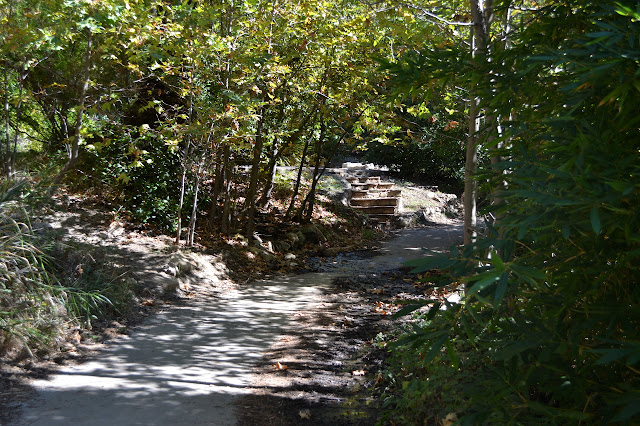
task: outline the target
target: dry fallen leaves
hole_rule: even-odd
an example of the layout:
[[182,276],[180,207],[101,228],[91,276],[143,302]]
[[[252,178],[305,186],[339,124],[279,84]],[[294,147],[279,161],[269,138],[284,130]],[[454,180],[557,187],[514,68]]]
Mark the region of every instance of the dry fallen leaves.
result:
[[299,415],[301,419],[311,419],[311,413],[309,409],[303,409],[299,411]]
[[393,313],[397,309],[397,305],[393,304],[390,304],[379,301],[377,301],[376,303],[375,301],[372,311],[377,314],[385,315],[389,315]]
[[458,421],[458,418],[456,414],[454,413],[449,413],[442,421],[442,426],[450,426],[454,424]]
[[279,370],[277,371],[287,370],[288,368],[288,366],[279,362],[277,362],[277,363],[273,365],[274,369]]

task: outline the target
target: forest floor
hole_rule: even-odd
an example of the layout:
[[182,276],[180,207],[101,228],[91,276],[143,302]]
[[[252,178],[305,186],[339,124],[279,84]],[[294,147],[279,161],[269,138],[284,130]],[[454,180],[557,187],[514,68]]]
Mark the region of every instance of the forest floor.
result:
[[[213,311],[199,308],[218,298],[235,300],[259,278],[283,276],[297,271],[309,276],[311,287],[321,274],[323,282],[299,300],[285,292],[279,296],[295,304],[284,308],[282,320],[265,326],[265,334],[279,336],[274,343],[265,338],[255,347],[249,363],[238,361],[238,368],[244,370],[239,385],[252,391],[232,400],[237,409],[234,417],[240,424],[371,424],[378,414],[373,390],[384,383],[379,373],[385,360],[384,335],[393,325],[390,316],[403,300],[423,297],[431,291],[419,280],[400,267],[403,259],[397,252],[407,249],[414,251],[423,245],[441,249],[455,241],[459,232],[459,223],[424,209],[441,201],[431,191],[414,186],[408,191],[414,203],[404,211],[405,215],[423,212],[412,225],[422,221],[424,226],[406,230],[389,241],[402,241],[402,248],[391,243],[392,263],[386,265],[381,252],[370,251],[381,243],[369,235],[354,240],[353,236],[326,242],[320,250],[293,249],[295,261],[257,256],[243,246],[241,237],[228,242],[231,249],[214,251],[202,245],[191,251],[178,250],[171,238],[146,232],[99,209],[88,208],[85,201],[67,196],[64,212],[57,211],[47,226],[60,234],[58,239],[62,247],[74,246],[68,267],[90,264],[107,265],[113,278],[124,274],[139,287],[134,308],[116,321],[97,321],[88,329],[69,328],[67,340],[58,342],[59,350],[33,358],[26,357],[2,364],[0,371],[0,424],[24,424],[16,415],[27,408],[37,394],[33,386],[42,390],[42,383],[62,370],[73,368],[97,357],[115,343],[120,345],[167,313],[185,312],[191,315],[217,315],[222,306]],[[174,330],[177,339],[185,339],[186,329]],[[302,288],[292,279],[294,293]],[[241,332],[250,337],[256,331],[249,329]],[[189,356],[190,346],[185,344],[184,355]],[[49,417],[39,420],[45,424],[52,424]],[[150,409],[161,409],[154,403]],[[174,393],[169,398],[179,400]]]

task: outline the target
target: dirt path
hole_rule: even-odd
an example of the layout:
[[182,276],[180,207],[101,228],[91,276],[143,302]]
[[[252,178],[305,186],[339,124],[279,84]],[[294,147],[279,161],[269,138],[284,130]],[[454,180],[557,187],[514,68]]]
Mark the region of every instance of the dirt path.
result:
[[[325,294],[331,294],[331,284],[337,277],[376,273],[399,267],[406,260],[422,255],[421,247],[440,250],[460,241],[462,233],[459,223],[402,231],[384,245],[375,257],[357,258],[342,256],[319,263],[317,272],[252,283],[226,292],[214,299],[195,300],[169,307],[152,318],[129,336],[118,341],[88,362],[64,368],[46,380],[37,380],[33,384],[37,396],[23,407],[16,425],[170,425],[188,425],[203,424],[220,425],[247,424],[242,412],[253,405],[240,397],[261,393],[269,384],[255,374],[255,368],[265,368],[265,362],[282,341],[284,331],[296,328],[302,319],[316,317],[329,308]],[[315,344],[322,350],[322,339],[316,339]],[[264,417],[255,424],[268,424]]]
[[[252,393],[239,399],[236,405],[240,425],[292,426],[297,425],[334,426],[338,425],[365,426],[374,424],[380,417],[380,395],[387,386],[383,376],[387,354],[383,341],[399,326],[410,318],[392,319],[391,314],[401,308],[403,302],[431,297],[453,299],[460,295],[445,288],[435,288],[427,282],[422,282],[405,268],[398,269],[403,261],[423,255],[422,247],[438,251],[462,240],[462,227],[458,224],[440,224],[428,228],[399,231],[368,259],[345,255],[330,259],[318,265],[319,270],[333,277],[331,285],[324,290],[315,306],[296,315],[291,324],[265,354],[256,369]],[[280,364],[284,369],[274,368]]]

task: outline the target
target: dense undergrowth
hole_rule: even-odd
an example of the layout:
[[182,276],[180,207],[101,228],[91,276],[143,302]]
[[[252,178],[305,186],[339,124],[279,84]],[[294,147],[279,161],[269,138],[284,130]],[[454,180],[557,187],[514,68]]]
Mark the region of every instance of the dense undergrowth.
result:
[[[528,70],[513,75],[505,68],[497,93],[517,93],[538,109],[510,124],[509,142],[500,149],[502,161],[481,175],[499,190],[488,213],[496,219],[473,244],[414,263],[416,273],[436,268],[447,272],[448,279],[433,284],[437,286],[458,282],[467,286],[463,302],[444,305],[436,302],[396,344],[394,361],[387,372],[392,384],[388,389],[388,420],[400,424],[432,423],[454,412],[463,424],[637,424],[640,417],[640,288],[638,284],[640,257],[640,186],[638,114],[638,22],[640,12],[621,4],[593,7],[598,19],[587,13],[570,16],[583,26],[584,33],[563,41],[558,50],[546,50],[535,55],[508,51],[500,61],[515,57],[527,57]],[[541,81],[525,90],[520,83],[523,79],[532,82],[545,70],[553,70],[555,91]],[[491,99],[486,107],[509,109],[503,97]],[[546,31],[534,26],[531,31]]]
[[[90,326],[93,319],[122,310],[131,298],[121,282],[109,278],[96,262],[84,261],[84,269],[69,270],[65,262],[69,255],[82,256],[79,249],[74,250],[64,246],[40,228],[34,231],[30,218],[43,198],[43,187],[25,181],[4,181],[0,190],[0,228],[1,232],[0,273],[0,356],[7,355],[18,358],[32,356],[39,351],[46,352],[57,345],[74,322]],[[84,256],[93,259],[85,251]]]

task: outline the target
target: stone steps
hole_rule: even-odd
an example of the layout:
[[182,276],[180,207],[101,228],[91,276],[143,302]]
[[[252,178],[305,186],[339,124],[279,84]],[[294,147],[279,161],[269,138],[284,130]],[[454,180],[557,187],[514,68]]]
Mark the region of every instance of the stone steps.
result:
[[372,189],[370,190],[360,190],[352,189],[352,199],[373,198],[378,198],[378,197],[382,198],[391,197],[396,198],[401,197],[401,190]]
[[367,197],[365,198],[352,198],[349,204],[353,207],[361,207],[384,206],[394,206],[398,205],[399,197]]
[[398,211],[401,205],[401,190],[393,189],[393,183],[382,181],[379,176],[349,176],[345,178],[349,183],[351,187],[351,197],[349,203],[351,207],[369,216],[369,218],[378,222],[390,222]]

